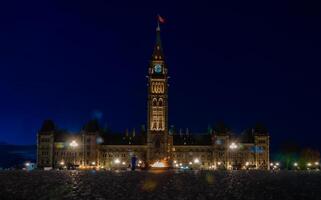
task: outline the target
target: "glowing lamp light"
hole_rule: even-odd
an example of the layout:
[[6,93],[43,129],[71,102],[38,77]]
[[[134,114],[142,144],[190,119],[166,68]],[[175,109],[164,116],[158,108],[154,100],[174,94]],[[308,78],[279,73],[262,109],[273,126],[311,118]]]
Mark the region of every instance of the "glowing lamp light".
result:
[[173,161],[176,165],[177,161],[176,160]]
[[232,142],[229,147],[231,150],[232,148],[232,150],[237,148],[238,146],[233,142]]
[[61,160],[60,165],[64,165],[65,164],[63,160],[62,162]]
[[114,162],[115,164],[119,164],[120,162],[120,160],[119,159],[115,159]]
[[200,163],[199,159],[197,158],[195,158],[194,161],[195,165],[196,164]]
[[276,165],[277,166],[281,165],[277,162]]
[[96,143],[98,144],[102,144],[104,142],[103,138],[99,137],[96,139]]
[[311,167],[309,166],[313,165],[311,163],[307,163],[307,166]]
[[140,160],[137,162],[140,164],[142,164],[142,161]]
[[189,165],[192,165],[192,162],[189,162]]
[[249,162],[246,162],[245,165],[248,166],[249,164]]
[[26,167],[30,166],[30,164],[28,161],[26,164],[25,162],[25,166],[28,166]]
[[95,165],[96,165],[96,162],[93,162],[90,164]]
[[69,144],[69,145],[74,148],[79,146],[77,142],[74,140]]
[[221,165],[221,162],[218,162],[218,165]]
[[298,163],[295,162],[294,165],[296,168],[298,165]]
[[122,165],[125,165],[126,163],[127,162],[122,162]]
[[175,163],[175,167],[178,167],[180,165],[176,164]]
[[313,164],[318,165],[319,165],[319,162],[316,162]]

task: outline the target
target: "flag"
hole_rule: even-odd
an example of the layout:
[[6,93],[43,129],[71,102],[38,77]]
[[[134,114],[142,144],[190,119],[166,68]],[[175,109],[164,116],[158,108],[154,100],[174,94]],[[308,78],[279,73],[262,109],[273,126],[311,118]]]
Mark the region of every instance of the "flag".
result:
[[158,21],[162,24],[166,23],[165,22],[165,19],[159,15],[158,16]]

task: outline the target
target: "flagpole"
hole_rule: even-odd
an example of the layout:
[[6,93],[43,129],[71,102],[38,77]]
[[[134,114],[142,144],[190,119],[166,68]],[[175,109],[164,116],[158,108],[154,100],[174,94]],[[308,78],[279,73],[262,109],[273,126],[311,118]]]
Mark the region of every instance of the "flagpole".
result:
[[160,31],[160,27],[159,18],[160,15],[158,13],[157,18],[157,31]]

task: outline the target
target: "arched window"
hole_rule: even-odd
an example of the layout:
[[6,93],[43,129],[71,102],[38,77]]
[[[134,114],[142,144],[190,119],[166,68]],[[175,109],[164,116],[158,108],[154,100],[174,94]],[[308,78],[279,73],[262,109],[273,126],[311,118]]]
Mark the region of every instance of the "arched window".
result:
[[157,106],[157,99],[155,98],[153,98],[152,104],[153,106]]
[[156,130],[157,129],[156,124],[155,122],[151,123],[153,124],[152,127],[153,130]]

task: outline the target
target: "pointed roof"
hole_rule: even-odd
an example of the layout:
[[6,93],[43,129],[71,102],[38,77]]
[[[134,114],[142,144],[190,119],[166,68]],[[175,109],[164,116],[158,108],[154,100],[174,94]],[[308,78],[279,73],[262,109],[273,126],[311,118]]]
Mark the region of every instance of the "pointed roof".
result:
[[56,127],[53,121],[51,120],[45,120],[42,125],[42,128],[41,126],[40,132],[48,132],[55,131],[56,129]]
[[84,131],[89,132],[96,132],[100,131],[100,128],[98,120],[94,119],[94,120],[89,121],[83,128]]
[[160,33],[160,26],[158,22],[158,25],[156,29],[156,42],[154,48],[154,50],[152,56],[152,61],[164,60],[164,56],[163,51],[161,40]]

